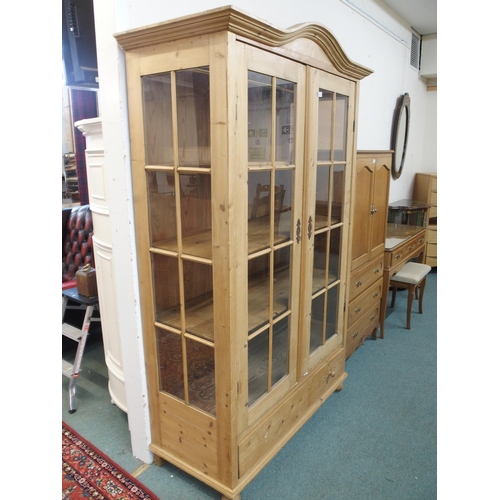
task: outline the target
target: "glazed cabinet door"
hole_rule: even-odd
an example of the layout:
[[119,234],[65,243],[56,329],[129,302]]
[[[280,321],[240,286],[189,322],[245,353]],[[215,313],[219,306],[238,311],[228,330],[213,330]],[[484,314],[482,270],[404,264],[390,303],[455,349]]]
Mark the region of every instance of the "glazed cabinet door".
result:
[[186,404],[205,411],[215,416],[214,339],[212,240],[209,72],[208,66],[142,76],[142,98],[144,109],[145,171],[149,234],[151,277],[157,355],[159,390],[177,398]]
[[305,66],[245,45],[247,94],[248,148],[247,162],[248,180],[248,312],[247,397],[250,423],[282,397],[296,381],[300,264],[300,246],[297,234],[302,210],[305,100]]
[[218,474],[216,445],[212,441],[205,456],[188,454],[189,441],[180,442],[172,414],[194,419],[212,426],[216,418],[215,347],[214,273],[212,189],[213,168],[211,140],[213,88],[210,61],[210,48],[205,39],[194,44],[178,42],[177,50],[160,55],[149,48],[127,55],[129,107],[131,118],[131,144],[136,233],[142,312],[152,431],[152,445],[171,452],[196,467],[203,466],[211,476]]
[[311,68],[309,72],[308,119],[309,124],[305,172],[306,197],[301,235],[303,241],[302,294],[303,306],[302,310],[301,369],[302,375],[343,344],[345,290],[346,284],[348,229],[348,206],[351,162],[353,150],[353,132],[352,127],[355,103],[355,88],[354,83]]

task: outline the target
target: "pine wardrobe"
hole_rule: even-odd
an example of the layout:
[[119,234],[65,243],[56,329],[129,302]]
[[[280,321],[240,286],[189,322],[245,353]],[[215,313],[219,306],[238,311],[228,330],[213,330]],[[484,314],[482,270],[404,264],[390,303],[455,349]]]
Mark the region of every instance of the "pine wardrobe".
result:
[[352,170],[355,157],[355,124],[359,80],[372,72],[350,61],[330,32],[319,24],[304,24],[282,31],[234,7],[225,7],[115,35],[126,54],[130,138],[141,305],[152,432],[151,448],[156,462],[169,461],[219,491],[226,498],[238,498],[242,490],[333,392],[342,388],[344,380],[347,283]]

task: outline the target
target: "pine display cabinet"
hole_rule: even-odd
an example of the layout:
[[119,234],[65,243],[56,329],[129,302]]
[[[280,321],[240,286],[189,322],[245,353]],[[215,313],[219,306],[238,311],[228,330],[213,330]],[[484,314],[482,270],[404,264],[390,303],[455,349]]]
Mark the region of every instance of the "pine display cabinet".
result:
[[345,321],[352,167],[355,156],[355,129],[359,80],[372,72],[350,61],[330,32],[319,24],[306,24],[282,31],[233,7],[225,7],[115,35],[126,56],[135,217],[141,305],[149,395],[152,442],[150,446],[156,462],[169,461],[220,492],[224,498],[238,499],[242,490],[333,392],[342,388],[345,377]]

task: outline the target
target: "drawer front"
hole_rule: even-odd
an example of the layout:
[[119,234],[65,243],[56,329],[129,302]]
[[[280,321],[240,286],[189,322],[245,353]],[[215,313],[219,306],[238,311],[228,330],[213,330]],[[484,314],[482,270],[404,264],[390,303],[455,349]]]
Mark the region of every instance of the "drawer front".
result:
[[433,243],[437,244],[437,226],[429,226],[427,229],[427,242],[429,243]]
[[427,257],[437,257],[437,244],[432,243],[428,243],[427,248]]
[[429,204],[435,207],[437,207],[437,191],[431,191],[430,196]]
[[401,262],[409,255],[415,252],[419,248],[423,248],[425,244],[425,235],[420,235],[412,238],[403,245],[396,250],[390,252],[386,252],[386,263],[389,268],[391,268]]
[[437,217],[437,206],[433,206],[429,208],[428,213],[428,218],[433,218]]
[[427,256],[426,259],[425,263],[430,266],[433,267],[437,267],[437,257]]
[[349,300],[350,301],[367,290],[372,285],[383,275],[383,255],[378,259],[373,260],[352,274],[350,279]]
[[366,338],[374,332],[374,330],[378,328],[379,320],[380,302],[375,307],[371,309],[358,321],[347,330],[346,349],[346,358],[350,357],[355,350],[364,342]]
[[379,280],[367,290],[354,299],[349,305],[348,318],[348,328],[352,325],[366,313],[368,309],[374,306],[381,299],[383,283],[383,277],[381,276]]
[[406,257],[412,253],[420,247],[424,247],[425,243],[425,236],[424,234],[417,237],[413,238],[409,241],[403,246],[403,257]]

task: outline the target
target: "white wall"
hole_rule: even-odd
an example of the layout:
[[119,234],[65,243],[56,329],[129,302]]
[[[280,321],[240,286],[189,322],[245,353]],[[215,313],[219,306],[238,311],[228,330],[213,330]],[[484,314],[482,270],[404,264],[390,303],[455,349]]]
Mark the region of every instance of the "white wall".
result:
[[428,91],[427,93],[423,143],[422,145],[423,151],[420,171],[425,172],[437,172],[437,101],[437,91]]
[[[323,0],[289,0],[286,4],[267,0],[254,0],[234,5],[280,28],[286,28],[305,22],[318,22],[328,27],[352,60],[372,69],[374,73],[362,81],[357,129],[358,133],[358,149],[389,149],[393,115],[398,97],[407,92],[411,98],[411,118],[408,150],[404,171],[399,180],[392,181],[390,201],[410,197],[415,172],[436,168],[435,120],[436,110],[435,92],[427,92],[425,83],[419,80],[418,72],[409,66],[411,27],[377,0],[332,0],[328,3]],[[148,462],[151,457],[147,449],[149,434],[147,423],[147,398],[145,394],[144,369],[136,265],[127,117],[126,90],[123,54],[112,36],[114,33],[226,5],[226,1],[204,0],[184,0],[180,2],[167,2],[163,0],[114,0],[114,2],[95,2],[96,35],[100,81],[99,101],[103,123],[106,163],[109,169],[110,217],[115,229],[114,247],[117,251],[122,320],[121,325],[131,434],[134,455]]]

